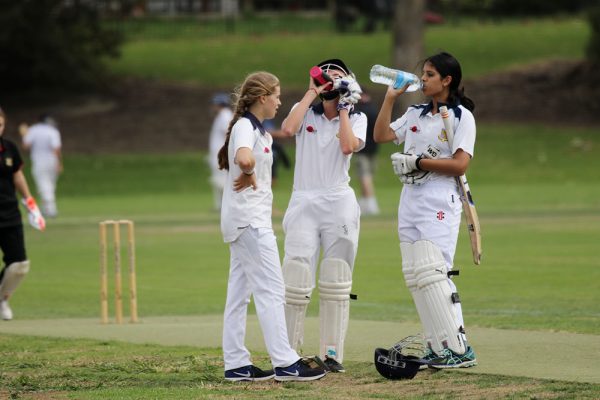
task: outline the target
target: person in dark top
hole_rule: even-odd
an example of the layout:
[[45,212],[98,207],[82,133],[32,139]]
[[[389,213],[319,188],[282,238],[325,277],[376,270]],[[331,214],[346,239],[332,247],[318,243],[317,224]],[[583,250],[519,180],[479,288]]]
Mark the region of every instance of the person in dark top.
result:
[[12,142],[3,137],[6,120],[5,112],[0,107],[0,248],[3,254],[4,267],[0,273],[0,317],[4,320],[10,320],[14,317],[8,301],[29,270],[29,262],[26,255],[24,239],[23,226],[17,198],[17,192],[21,195],[23,203],[28,210],[30,225],[39,230],[45,230],[45,221],[31,194],[24,174],[22,170],[23,162],[17,146]]
[[375,193],[373,178],[376,168],[376,157],[378,150],[378,145],[373,138],[373,132],[374,126],[378,113],[378,109],[371,101],[370,95],[363,90],[362,97],[356,105],[356,110],[363,112],[367,118],[367,131],[365,145],[363,149],[354,155],[356,171],[360,182],[361,194],[358,200],[361,211],[361,215],[375,215],[379,214],[379,208]]

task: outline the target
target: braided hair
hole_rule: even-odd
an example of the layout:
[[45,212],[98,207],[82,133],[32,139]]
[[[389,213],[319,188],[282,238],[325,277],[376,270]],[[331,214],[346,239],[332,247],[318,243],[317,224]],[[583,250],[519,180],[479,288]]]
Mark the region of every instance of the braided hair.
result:
[[253,104],[257,101],[260,96],[268,96],[275,92],[276,87],[280,86],[279,79],[274,75],[268,72],[260,71],[248,75],[240,87],[236,88],[235,94],[235,100],[233,109],[234,113],[233,117],[228,127],[224,144],[219,151],[218,156],[218,161],[219,169],[229,170],[228,149],[231,132],[234,125]]
[[446,76],[451,76],[452,78],[449,89],[448,104],[461,104],[471,112],[474,110],[475,106],[474,102],[464,94],[464,87],[460,87],[462,76],[462,72],[460,64],[457,59],[447,52],[442,52],[429,57],[425,61],[433,65],[440,74],[443,80]]

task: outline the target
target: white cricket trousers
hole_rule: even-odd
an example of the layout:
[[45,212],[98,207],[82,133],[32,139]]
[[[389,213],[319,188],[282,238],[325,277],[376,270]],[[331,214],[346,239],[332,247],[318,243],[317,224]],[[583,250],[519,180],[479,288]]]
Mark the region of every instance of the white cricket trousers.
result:
[[[401,195],[398,213],[398,231],[400,242],[407,242],[412,243],[418,240],[428,240],[435,244],[441,251],[449,270],[452,270],[461,219],[462,205],[456,183],[445,181],[441,182],[429,181],[422,185],[404,185]],[[461,303],[454,304],[461,325],[464,326]],[[453,293],[458,291],[452,280],[448,277],[447,281]]]
[[252,364],[250,353],[244,345],[247,319],[247,308],[252,294],[257,314],[267,349],[270,356],[273,367],[286,367],[299,360],[300,356],[289,345],[284,311],[285,297],[285,289],[276,238],[271,228],[253,228],[249,226],[235,241],[230,243],[230,269],[224,318],[223,337],[223,347],[225,370],[235,369]]
[[56,200],[55,197],[56,185],[58,178],[58,160],[53,159],[42,162],[37,162],[33,165],[32,174],[35,180],[37,189],[41,202],[41,207],[43,214],[47,217],[51,217],[56,216],[57,212]]

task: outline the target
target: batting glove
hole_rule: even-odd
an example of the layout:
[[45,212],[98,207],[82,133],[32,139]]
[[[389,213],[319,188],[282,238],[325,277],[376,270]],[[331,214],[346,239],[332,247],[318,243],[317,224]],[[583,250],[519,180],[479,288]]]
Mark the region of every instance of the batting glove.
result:
[[403,175],[409,174],[414,171],[419,171],[418,164],[422,157],[413,154],[401,153],[398,152],[391,155],[392,163],[393,168],[395,173],[399,178]]
[[343,102],[353,104],[357,103],[361,97],[362,90],[360,86],[356,80],[350,76],[346,76],[348,77],[339,78],[334,81],[333,88],[339,91],[340,95],[340,102]]
[[415,171],[408,174],[404,174],[399,176],[400,181],[404,184],[410,185],[414,185],[419,186],[426,182],[431,178],[432,174],[430,171]]
[[340,99],[337,106],[337,111],[339,112],[342,110],[347,110],[349,114],[354,108],[354,104],[353,104],[342,99]]
[[46,225],[45,220],[40,211],[38,207],[34,198],[33,197],[23,198],[22,201],[23,205],[25,206],[28,212],[28,220],[30,225],[37,230],[44,231]]

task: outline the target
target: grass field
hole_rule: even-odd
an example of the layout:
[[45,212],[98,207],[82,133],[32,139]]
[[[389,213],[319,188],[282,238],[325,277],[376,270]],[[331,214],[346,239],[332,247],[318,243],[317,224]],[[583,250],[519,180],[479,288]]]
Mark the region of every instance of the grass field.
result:
[[[285,88],[305,87],[307,72],[310,67],[321,60],[341,56],[354,71],[362,84],[366,83],[369,70],[373,64],[391,65],[391,34],[382,31],[371,35],[351,34],[343,35],[319,32],[299,33],[288,33],[284,32],[268,35],[235,35],[207,36],[200,33],[196,36],[185,35],[177,40],[165,39],[139,38],[125,43],[122,58],[111,63],[111,69],[118,74],[132,75],[156,79],[194,82],[211,86],[229,87],[251,71],[267,69],[277,75]],[[476,77],[500,70],[550,58],[583,58],[589,34],[589,27],[583,19],[548,19],[544,20],[510,21],[484,24],[467,21],[457,25],[432,26],[427,28],[425,41],[426,53],[431,54],[443,49],[452,53],[460,60],[466,79]]]
[[[483,266],[472,266],[466,235],[462,231],[455,261],[462,271],[457,281],[468,326],[600,335],[598,307],[600,275],[595,248],[600,238],[600,179],[597,173],[600,163],[592,150],[599,147],[600,141],[593,129],[565,131],[538,126],[480,125],[476,152],[469,175],[482,222],[484,242]],[[18,319],[91,318],[99,316],[98,221],[110,218],[132,218],[137,224],[138,294],[141,317],[172,315],[214,315],[222,313],[228,266],[228,247],[221,240],[218,215],[210,211],[211,194],[206,183],[208,171],[200,153],[166,155],[123,155],[88,157],[71,156],[66,159],[66,171],[59,189],[60,218],[49,221],[48,231],[42,234],[27,228],[26,233],[32,271],[11,303]],[[149,398],[201,397],[205,395],[242,396],[240,389],[219,383],[218,349],[163,349],[159,346],[133,347],[115,360],[111,352],[101,356],[88,350],[95,347],[120,348],[123,344],[73,341],[63,344],[50,340],[2,336],[3,354],[11,354],[1,366],[0,385],[21,396],[35,390],[75,393],[77,398]],[[351,319],[361,320],[417,322],[417,317],[401,275],[395,217],[400,186],[388,165],[389,154],[396,150],[392,144],[381,147],[376,184],[383,215],[363,220],[353,291],[359,294],[359,301],[352,304]],[[496,389],[487,392],[497,379],[516,389],[517,397],[566,390],[562,398],[592,398],[600,392],[598,387],[572,383],[526,382],[504,377],[462,377],[458,378],[482,397],[501,398]],[[374,383],[376,393],[393,398],[390,387],[379,381],[367,363],[356,363],[352,378]],[[442,388],[455,377],[442,374],[425,378],[434,388],[412,398],[437,398],[440,393],[456,399],[461,395]],[[275,192],[275,209],[284,210],[290,195],[292,171],[283,170]],[[277,397],[282,388],[273,385],[251,386],[252,395]],[[281,213],[275,216],[275,228],[282,246]],[[138,369],[149,370],[150,388],[138,374]],[[292,397],[302,395],[306,390],[292,385]],[[58,346],[56,354],[34,349]],[[121,377],[107,383],[103,374],[115,374]],[[312,317],[318,314],[315,300],[308,311]],[[79,377],[79,369],[85,370],[88,378]],[[11,352],[13,344],[22,351]],[[317,397],[314,387],[308,391]]]

